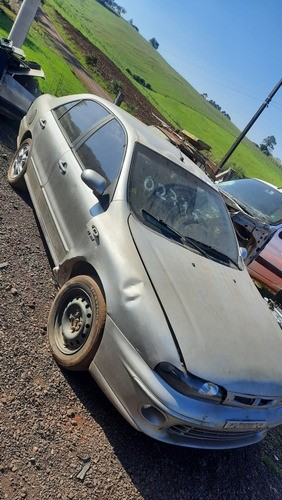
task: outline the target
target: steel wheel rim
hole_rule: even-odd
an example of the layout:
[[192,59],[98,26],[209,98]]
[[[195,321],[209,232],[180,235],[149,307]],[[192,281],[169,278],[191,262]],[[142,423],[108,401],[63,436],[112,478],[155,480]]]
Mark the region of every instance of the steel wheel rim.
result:
[[30,151],[29,145],[25,144],[21,148],[18,152],[13,164],[12,169],[12,177],[14,178],[18,177],[25,167],[29,154],[29,149]]
[[85,344],[90,334],[93,321],[93,312],[90,298],[86,292],[81,289],[77,289],[64,297],[59,306],[54,325],[55,341],[58,348],[63,354],[71,355],[79,351]]

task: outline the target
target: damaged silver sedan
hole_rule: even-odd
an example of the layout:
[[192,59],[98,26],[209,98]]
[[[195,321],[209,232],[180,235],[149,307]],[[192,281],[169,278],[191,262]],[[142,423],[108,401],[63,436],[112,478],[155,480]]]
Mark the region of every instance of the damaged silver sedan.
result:
[[54,273],[61,287],[52,305],[47,325],[52,352],[59,365],[71,370],[88,370],[108,397],[130,424],[153,438],[176,445],[204,448],[234,448],[259,442],[270,429],[282,423],[282,332],[246,271],[226,206],[216,187],[200,170],[177,149],[151,129],[108,101],[86,94],[59,98],[48,95],[41,96],[32,105],[21,123],[18,138],[18,149],[8,171],[8,180],[14,187],[23,189],[27,186],[54,263]]

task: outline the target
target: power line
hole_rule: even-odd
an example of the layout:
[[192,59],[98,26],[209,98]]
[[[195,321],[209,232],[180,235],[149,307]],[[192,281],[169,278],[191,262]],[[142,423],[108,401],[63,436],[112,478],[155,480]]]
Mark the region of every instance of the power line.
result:
[[219,165],[219,168],[223,168],[222,167],[226,162],[240,143],[247,133],[252,126],[263,111],[269,104],[272,98],[277,92],[282,85],[282,79],[280,79],[280,80],[273,89],[253,117],[242,132],[221,161]]

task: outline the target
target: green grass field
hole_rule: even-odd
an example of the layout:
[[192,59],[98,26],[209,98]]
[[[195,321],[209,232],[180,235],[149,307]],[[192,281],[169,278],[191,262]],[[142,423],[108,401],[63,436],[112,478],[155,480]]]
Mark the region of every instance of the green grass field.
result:
[[[103,51],[132,81],[153,105],[165,116],[168,121],[178,128],[186,129],[206,142],[213,148],[211,156],[214,161],[219,162],[233,143],[240,132],[231,121],[226,118],[201,96],[193,87],[168,65],[158,52],[135,30],[125,20],[114,15],[94,0],[45,0],[43,7],[55,22],[54,9],[86,37]],[[79,82],[67,63],[55,52],[55,48],[37,23],[33,23],[29,36],[24,47],[27,57],[40,63],[46,73],[46,80],[42,85],[42,92],[49,92],[59,95],[75,93],[84,91],[83,85]],[[282,185],[282,169],[271,159],[262,154],[248,139],[244,140],[230,158],[225,167],[232,166],[245,175],[251,177],[255,176],[273,183]],[[136,83],[127,72],[128,67],[133,74],[137,74],[150,84],[153,90],[149,90]],[[0,17],[0,35],[5,36],[5,30],[1,30],[2,24]],[[78,48],[76,55],[80,56]]]

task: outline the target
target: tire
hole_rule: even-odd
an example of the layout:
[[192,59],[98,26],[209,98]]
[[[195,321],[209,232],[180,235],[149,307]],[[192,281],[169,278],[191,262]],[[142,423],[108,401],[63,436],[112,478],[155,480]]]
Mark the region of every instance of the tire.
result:
[[106,304],[100,288],[92,277],[81,275],[73,278],[64,284],[56,296],[50,310],[47,325],[47,330],[50,344],[53,355],[58,364],[67,369],[75,371],[83,371],[87,370],[96,353],[100,343],[106,318]]
[[24,178],[27,168],[32,145],[32,139],[25,139],[16,152],[8,168],[7,179],[10,185],[15,188],[19,190],[25,190],[26,186]]

